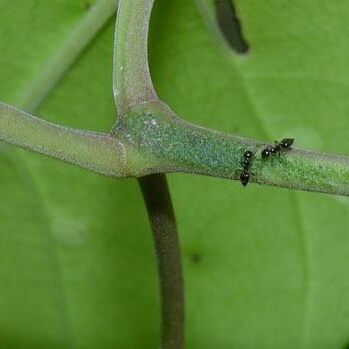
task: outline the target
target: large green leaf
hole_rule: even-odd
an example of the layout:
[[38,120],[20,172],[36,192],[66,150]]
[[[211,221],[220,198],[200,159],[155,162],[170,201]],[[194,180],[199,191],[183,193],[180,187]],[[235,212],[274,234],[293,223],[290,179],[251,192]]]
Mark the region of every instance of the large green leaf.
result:
[[[1,202],[0,211],[0,343],[7,348],[154,348],[158,341],[159,306],[155,262],[150,234],[140,194],[135,181],[107,179],[53,160],[3,145],[0,154]],[[239,183],[188,175],[170,175],[170,180],[178,221],[184,263],[187,314],[186,327],[188,348],[343,348],[349,340],[349,282],[346,277],[349,266],[348,201],[331,196],[295,192],[251,185],[244,190]],[[286,136],[295,136],[297,145],[324,151],[344,153],[349,150],[346,116],[349,111],[348,97],[349,89],[345,76],[349,49],[346,21],[349,16],[349,4],[339,0],[319,4],[313,1],[265,1],[239,0],[235,3],[250,50],[246,56],[239,56],[223,43],[214,29],[214,1],[157,0],[151,24],[150,52],[152,76],[159,95],[183,118],[202,125],[269,141]],[[0,100],[15,104],[90,8],[88,0],[0,0]],[[63,81],[45,102],[39,112],[41,117],[70,126],[107,131],[114,121],[111,84],[113,23],[109,23],[81,56]]]

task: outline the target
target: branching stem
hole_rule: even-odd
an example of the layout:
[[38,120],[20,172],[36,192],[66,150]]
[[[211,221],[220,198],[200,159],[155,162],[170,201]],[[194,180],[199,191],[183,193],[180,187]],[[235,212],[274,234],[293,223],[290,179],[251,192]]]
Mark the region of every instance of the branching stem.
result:
[[[0,104],[0,139],[80,166],[107,175],[122,177],[128,176],[137,177],[155,173],[178,172],[186,172],[225,178],[238,179],[241,168],[239,161],[243,152],[251,148],[256,151],[257,156],[252,168],[254,175],[250,182],[303,190],[314,191],[349,196],[349,157],[336,155],[323,154],[295,149],[281,157],[270,161],[261,161],[260,154],[262,143],[189,124],[180,119],[158,100],[151,83],[147,59],[147,37],[152,1],[138,1],[121,1],[116,31],[114,69],[114,86],[115,98],[120,118],[111,135],[71,129],[48,123],[7,105]],[[63,46],[66,56],[58,56],[49,63],[35,83],[24,92],[20,101],[25,108],[33,110],[51,90],[91,38],[116,8],[116,0],[100,0],[77,28],[71,40]],[[69,147],[67,140],[81,150],[79,154]],[[139,45],[133,45],[138,39]],[[121,151],[124,146],[126,153]]]
[[[184,297],[180,250],[174,213],[165,175],[160,173],[140,178],[139,182],[148,213],[157,256],[160,285],[161,304],[162,316],[161,337],[162,349],[182,349],[184,344]],[[150,76],[147,56],[148,52],[147,46],[149,23],[154,0],[120,0],[116,25],[114,53],[114,72],[113,83],[114,95],[120,121],[114,131],[116,135],[126,135],[130,144],[134,145],[133,133],[129,133],[127,129],[122,127],[122,122],[129,116],[128,111],[135,107],[141,107],[153,103],[161,105],[154,90]],[[135,149],[137,149],[142,153],[142,149],[136,145]],[[142,118],[141,112],[138,118]]]
[[349,157],[329,154],[318,153],[295,148],[288,152],[267,160],[261,159],[261,150],[267,145],[264,143],[197,126],[186,122],[179,118],[172,112],[157,103],[149,103],[151,104],[134,107],[118,125],[119,129],[128,134],[129,140],[135,148],[142,152],[150,152],[158,165],[143,169],[146,173],[177,172],[184,172],[233,179],[239,179],[241,168],[240,160],[245,150],[251,150],[256,154],[251,168],[252,174],[251,182],[309,191],[314,191],[349,196]]

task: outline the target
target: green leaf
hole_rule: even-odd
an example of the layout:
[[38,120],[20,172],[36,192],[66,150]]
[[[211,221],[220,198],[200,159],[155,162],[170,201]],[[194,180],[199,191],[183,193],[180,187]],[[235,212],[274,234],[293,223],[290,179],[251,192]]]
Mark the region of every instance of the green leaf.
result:
[[[0,150],[0,266],[0,338],[3,348],[154,348],[158,342],[159,305],[155,260],[149,228],[137,184],[132,180],[112,180],[26,151],[3,145]],[[342,348],[348,343],[349,287],[346,274],[349,267],[348,199],[251,185],[243,189],[240,183],[187,175],[169,175],[177,215],[184,262],[187,313],[186,326],[188,348]],[[158,93],[182,118],[202,125],[271,142],[286,136],[294,136],[298,147],[341,153],[348,152],[346,124],[349,106],[347,102],[347,22],[349,7],[345,2],[335,0],[319,6],[311,1],[236,1],[235,5],[250,51],[243,57],[232,51],[217,34],[213,1],[171,0],[157,0],[151,25],[150,55],[152,76]],[[2,0],[0,7],[0,100],[16,105],[23,93],[90,9],[91,1]],[[112,53],[113,25],[112,20],[77,60],[65,78],[40,108],[39,116],[69,126],[100,131],[108,131],[114,122],[115,112],[112,95]]]

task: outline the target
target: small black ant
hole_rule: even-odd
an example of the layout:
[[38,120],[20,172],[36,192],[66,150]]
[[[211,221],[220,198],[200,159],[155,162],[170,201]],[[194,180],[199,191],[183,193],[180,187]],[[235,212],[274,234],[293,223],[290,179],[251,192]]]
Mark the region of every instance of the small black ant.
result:
[[265,159],[269,158],[273,153],[273,156],[276,152],[274,147],[272,146],[268,146],[262,150],[261,153],[262,158]]
[[247,170],[243,170],[240,175],[240,180],[243,186],[245,187],[248,183],[250,178],[250,174]]
[[240,163],[243,169],[242,170],[240,174],[240,180],[243,186],[245,187],[248,183],[250,178],[250,174],[249,170],[252,164],[253,159],[254,155],[252,151],[248,150],[246,151],[245,151],[240,161]]
[[290,138],[285,138],[278,142],[275,141],[275,145],[273,146],[268,145],[268,146],[264,148],[261,152],[261,155],[263,159],[266,159],[277,154],[279,154],[282,152],[288,151],[291,150],[291,147],[294,141],[294,139]]
[[279,142],[274,142],[276,143],[275,148],[277,152],[283,151],[287,151],[291,150],[291,147],[294,142],[294,139],[292,138],[287,138],[283,139]]

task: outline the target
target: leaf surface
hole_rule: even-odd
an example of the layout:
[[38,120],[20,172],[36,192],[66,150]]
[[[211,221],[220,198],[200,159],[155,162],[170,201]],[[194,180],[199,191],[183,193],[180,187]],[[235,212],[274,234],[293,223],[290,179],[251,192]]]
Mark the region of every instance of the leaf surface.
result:
[[[155,261],[147,220],[136,181],[103,178],[83,170],[3,144],[0,150],[1,203],[0,208],[0,340],[5,348],[154,348],[158,342],[159,305]],[[349,266],[348,199],[251,185],[244,189],[239,183],[210,178],[176,174],[169,177],[178,220],[184,265],[187,313],[186,326],[187,348],[343,348],[349,340],[349,284],[347,273]],[[349,6],[344,2],[336,0],[319,5],[309,1],[235,1],[236,11],[250,49],[247,55],[238,55],[218,36],[214,1],[157,0],[151,22],[150,51],[151,72],[158,94],[183,118],[201,125],[271,142],[289,135],[296,137],[296,146],[344,154],[349,151],[347,123],[349,86],[346,78],[348,49],[347,41]],[[21,96],[93,4],[87,1],[1,0],[0,5],[0,100],[16,105]],[[96,37],[38,111],[41,117],[70,126],[101,131],[109,130],[115,119],[111,85],[113,25],[111,21]]]

